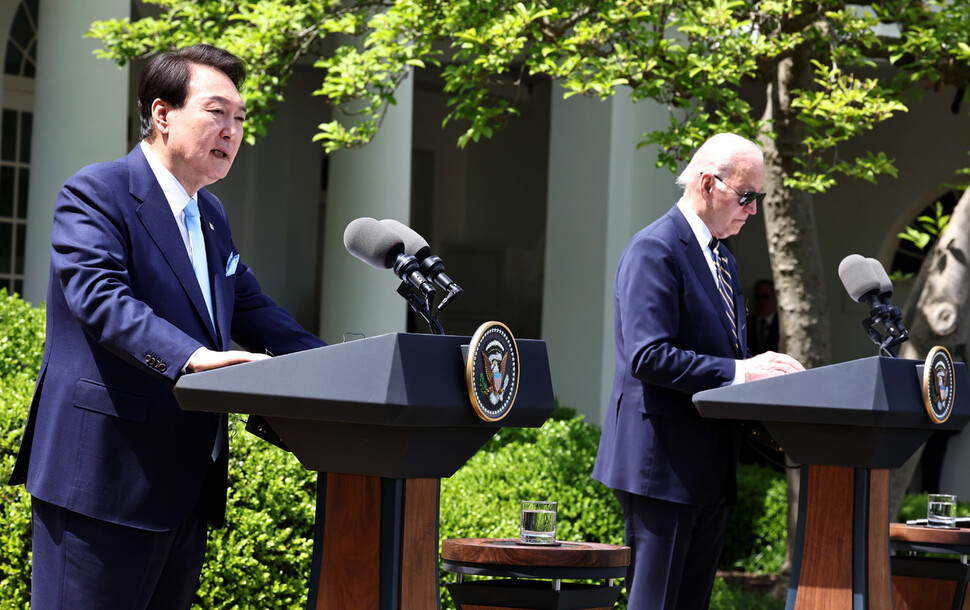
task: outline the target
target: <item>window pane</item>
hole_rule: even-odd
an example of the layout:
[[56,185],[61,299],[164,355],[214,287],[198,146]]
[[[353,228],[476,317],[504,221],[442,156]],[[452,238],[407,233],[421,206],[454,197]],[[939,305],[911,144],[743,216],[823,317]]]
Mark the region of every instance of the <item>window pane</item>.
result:
[[24,272],[25,242],[26,240],[26,224],[18,224],[16,230],[16,236],[17,240],[15,252],[15,266],[14,270],[15,274],[22,276]]
[[22,53],[12,42],[8,42],[5,59],[4,70],[5,74],[20,76],[20,68],[22,60]]
[[18,279],[13,282],[14,285],[13,290],[14,293],[21,295],[23,294],[23,280]]
[[12,224],[6,223],[0,223],[0,273],[9,273],[11,268],[12,236]]
[[25,164],[30,162],[32,123],[32,113],[28,112],[21,112],[20,144],[20,155],[19,160]]
[[27,15],[25,6],[21,4],[10,30],[10,38],[18,42],[21,48],[27,48],[34,36],[34,29],[32,24]]
[[17,218],[26,220],[27,216],[29,173],[29,168],[23,168],[19,170],[18,193],[18,197]]
[[7,161],[15,161],[17,137],[17,111],[5,109],[2,114],[2,143],[0,143],[0,159]]
[[15,186],[15,169],[11,167],[0,167],[0,217],[4,217],[9,218],[13,216],[14,186]]

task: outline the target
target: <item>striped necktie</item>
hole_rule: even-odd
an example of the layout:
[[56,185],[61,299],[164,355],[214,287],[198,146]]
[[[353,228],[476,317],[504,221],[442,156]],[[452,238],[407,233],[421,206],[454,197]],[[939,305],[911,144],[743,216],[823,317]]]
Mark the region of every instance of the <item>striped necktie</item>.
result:
[[207,259],[198,204],[195,198],[190,198],[185,210],[185,219],[186,229],[189,236],[192,250],[192,261],[196,277],[203,295],[210,319],[215,327],[212,305],[211,286],[208,271]]
[[733,289],[731,283],[731,277],[727,268],[728,264],[726,257],[722,256],[719,251],[720,241],[713,236],[709,245],[715,265],[716,270],[718,290],[722,298],[726,313],[731,324],[731,328],[733,336],[733,340],[736,350],[740,351],[740,345],[739,340]]

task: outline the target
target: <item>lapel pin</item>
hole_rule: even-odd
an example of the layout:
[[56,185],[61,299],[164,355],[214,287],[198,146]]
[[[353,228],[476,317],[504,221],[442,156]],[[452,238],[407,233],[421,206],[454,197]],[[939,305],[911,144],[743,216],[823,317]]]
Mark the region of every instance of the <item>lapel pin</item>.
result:
[[210,222],[209,221],[208,225],[211,231],[214,231],[214,227],[212,223]]

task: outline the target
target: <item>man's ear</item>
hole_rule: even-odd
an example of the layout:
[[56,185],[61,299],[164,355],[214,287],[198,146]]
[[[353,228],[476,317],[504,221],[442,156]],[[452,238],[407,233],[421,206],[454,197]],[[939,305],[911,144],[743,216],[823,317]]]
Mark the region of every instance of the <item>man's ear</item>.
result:
[[159,98],[156,98],[153,102],[151,107],[152,113],[152,118],[155,129],[159,134],[167,134],[169,129],[169,114],[172,110],[171,106]]
[[714,182],[714,178],[712,174],[706,173],[702,173],[700,180],[700,185],[703,192],[708,194],[712,193],[715,187]]

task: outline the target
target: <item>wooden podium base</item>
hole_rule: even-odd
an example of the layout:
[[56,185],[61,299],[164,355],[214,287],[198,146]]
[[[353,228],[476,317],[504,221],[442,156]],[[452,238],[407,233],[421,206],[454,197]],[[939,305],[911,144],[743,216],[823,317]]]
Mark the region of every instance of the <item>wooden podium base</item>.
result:
[[792,575],[788,595],[788,607],[799,610],[840,608],[858,610],[870,608],[893,608],[889,550],[889,520],[888,516],[889,470],[830,466],[810,465],[802,467],[799,521]]
[[368,476],[319,473],[314,548],[308,602],[308,610],[330,610],[430,609],[437,608],[439,598],[437,562],[439,479],[388,479]]

